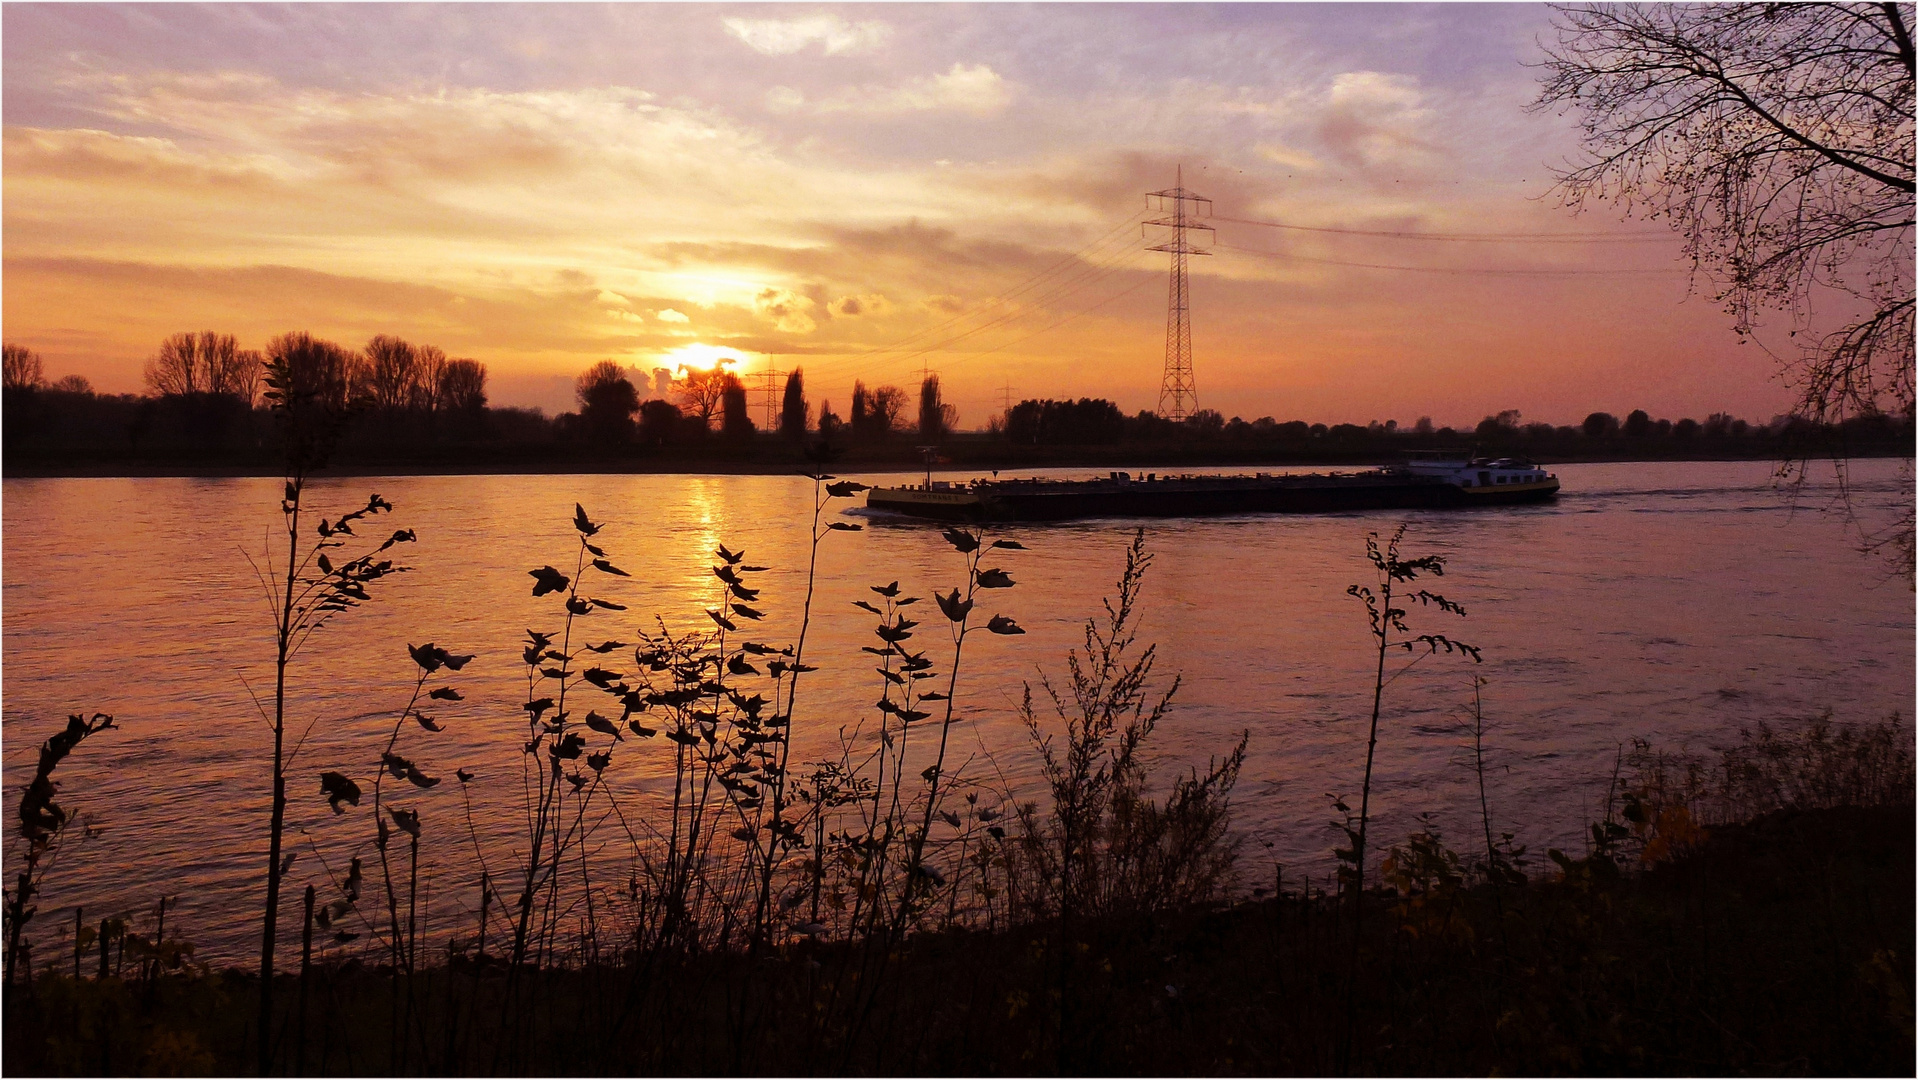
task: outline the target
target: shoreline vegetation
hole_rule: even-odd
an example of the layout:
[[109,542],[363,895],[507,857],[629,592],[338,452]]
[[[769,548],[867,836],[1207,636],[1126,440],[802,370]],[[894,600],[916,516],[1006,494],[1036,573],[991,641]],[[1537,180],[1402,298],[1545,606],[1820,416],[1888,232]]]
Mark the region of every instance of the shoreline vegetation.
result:
[[[1361,790],[1327,794],[1327,823],[1345,839],[1320,866],[1263,862],[1232,826],[1232,802],[1250,739],[1273,737],[1283,715],[1170,777],[1147,766],[1154,731],[1177,720],[1178,675],[1155,670],[1156,648],[1135,638],[1152,557],[1141,529],[1079,644],[1027,686],[1018,710],[1037,780],[1026,790],[953,748],[974,671],[1003,661],[1021,628],[1021,542],[958,525],[925,536],[948,560],[930,583],[874,582],[849,614],[814,610],[819,550],[864,527],[830,513],[867,486],[818,471],[837,448],[812,439],[810,551],[803,595],[765,595],[765,567],[718,543],[706,607],[646,617],[620,603],[622,545],[576,504],[572,539],[522,577],[535,601],[521,648],[523,703],[467,701],[459,676],[481,642],[407,644],[411,691],[381,708],[391,723],[333,772],[300,763],[303,688],[343,685],[367,659],[352,620],[399,573],[418,536],[384,497],[320,506],[309,479],[339,462],[356,409],[339,390],[337,357],[310,339],[279,350],[264,369],[285,529],[251,566],[274,612],[275,688],[259,702],[274,735],[254,762],[271,811],[235,856],[259,867],[260,908],[226,913],[261,939],[253,972],[201,964],[161,896],[149,911],[37,910],[44,876],[87,854],[86,790],[59,787],[59,765],[139,718],[77,715],[47,739],[9,835],[3,1066],[8,1073],[273,1075],[1337,1073],[1878,1073],[1907,1069],[1913,1050],[1913,744],[1903,718],[1762,725],[1707,753],[1623,746],[1581,851],[1528,852],[1522,829],[1507,831],[1484,755],[1505,725],[1472,702],[1457,730],[1480,782],[1475,826],[1449,837],[1428,816],[1406,837],[1378,834],[1372,764],[1377,742],[1403,738],[1396,680],[1411,664],[1478,664],[1465,597],[1434,592],[1446,559],[1402,551],[1406,530],[1366,537],[1350,594],[1356,642],[1367,624],[1376,668]],[[868,621],[871,708],[826,712],[808,699],[823,659],[806,644],[815,616]],[[476,775],[435,736],[480,723],[521,750],[521,776]],[[516,789],[512,842],[493,851],[480,844],[469,784]],[[421,850],[464,871],[421,883]]]
[[[337,947],[278,976],[271,1075],[1035,1075],[1896,1075],[1910,1066],[1913,1042],[1914,839],[1908,728],[1892,723],[1848,727],[1820,719],[1797,730],[1750,731],[1718,760],[1663,754],[1641,743],[1622,759],[1611,816],[1595,825],[1587,853],[1505,863],[1453,851],[1447,838],[1425,829],[1389,846],[1381,884],[1363,895],[1369,926],[1353,946],[1347,899],[1280,866],[1241,866],[1246,881],[1268,881],[1233,900],[1080,918],[1069,932],[1056,918],[994,928],[953,925],[894,941],[877,973],[860,943],[799,934],[764,949],[677,953],[637,967],[633,955],[544,964],[516,974],[505,955],[457,939],[413,969]],[[112,921],[9,989],[3,1063],[9,1075],[233,1075],[254,1072],[256,973],[194,965],[187,944],[164,937],[164,909]],[[884,981],[854,1024],[839,1015],[863,971]]]
[[808,399],[803,369],[789,372],[779,399],[724,369],[640,372],[606,360],[579,374],[576,411],[558,414],[488,404],[486,365],[382,334],[357,351],[295,331],[274,339],[261,351],[242,349],[232,336],[210,331],[169,337],[147,365],[147,394],[96,394],[83,376],[47,381],[39,355],[17,344],[5,347],[3,476],[278,476],[284,468],[271,402],[261,391],[265,371],[292,359],[316,370],[315,398],[343,417],[321,475],[536,473],[791,473],[807,471],[823,443],[840,469],[912,472],[934,467],[994,471],[1053,468],[1376,465],[1416,452],[1453,451],[1550,463],[1649,460],[1774,460],[1914,456],[1913,417],[1867,410],[1832,423],[1784,414],[1758,423],[1715,412],[1702,420],[1592,411],[1577,425],[1538,423],[1506,409],[1463,428],[1437,426],[1428,418],[1335,424],[1230,417],[1204,409],[1178,424],[1145,411],[1129,415],[1108,399],[1026,399],[986,419],[983,431],[964,431],[935,374],[920,382],[915,415],[912,396],[900,387],[855,385],[843,420],[830,401]]

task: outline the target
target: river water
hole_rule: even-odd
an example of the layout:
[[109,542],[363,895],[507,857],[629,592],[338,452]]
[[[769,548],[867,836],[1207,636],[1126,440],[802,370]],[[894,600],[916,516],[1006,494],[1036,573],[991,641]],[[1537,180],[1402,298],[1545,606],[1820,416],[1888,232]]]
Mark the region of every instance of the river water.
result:
[[[1025,683],[1064,673],[1064,656],[1113,584],[1132,533],[1142,523],[1155,560],[1145,586],[1140,643],[1157,643],[1160,680],[1183,677],[1174,708],[1149,746],[1160,785],[1251,733],[1247,765],[1232,805],[1247,884],[1270,878],[1272,860],[1323,879],[1335,837],[1327,794],[1358,791],[1373,667],[1364,611],[1345,589],[1369,578],[1364,538],[1406,522],[1405,553],[1448,560],[1433,588],[1466,607],[1465,618],[1415,609],[1411,628],[1477,644],[1482,665],[1442,655],[1421,661],[1387,690],[1374,796],[1379,845],[1405,835],[1427,811],[1465,846],[1477,824],[1476,784],[1461,721],[1482,675],[1493,818],[1533,850],[1575,845],[1603,795],[1618,748],[1635,738],[1701,750],[1734,739],[1740,725],[1807,718],[1829,708],[1843,721],[1913,713],[1914,597],[1878,557],[1861,554],[1845,506],[1870,529],[1892,521],[1912,500],[1897,461],[1852,464],[1846,505],[1826,466],[1796,496],[1773,485],[1767,462],[1560,465],[1564,494],[1552,505],[1471,512],[1399,512],[1010,526],[997,533],[1026,545],[996,560],[1019,584],[987,595],[980,612],[1015,617],[1027,636],[968,638],[954,736],[968,775],[998,792],[1032,797],[1037,758],[1015,711]],[[88,814],[99,835],[66,850],[48,876],[37,926],[48,947],[77,902],[95,918],[178,895],[168,917],[211,961],[240,962],[256,947],[272,737],[255,699],[271,708],[272,613],[249,559],[263,566],[277,521],[277,480],[136,478],[4,481],[4,735],[6,806],[14,807],[40,742],[72,712],[111,712],[121,728],[95,737],[59,769],[64,804]],[[308,503],[330,516],[378,492],[398,508],[380,526],[414,528],[419,543],[399,549],[412,567],[315,637],[291,670],[292,732],[305,738],[290,780],[288,903],[366,845],[363,825],[330,815],[316,780],[327,769],[370,780],[384,734],[412,682],[406,644],[433,641],[478,658],[450,680],[466,699],[437,711],[443,733],[407,730],[401,750],[439,776],[465,766],[478,779],[409,795],[431,831],[421,867],[440,920],[471,905],[476,841],[495,866],[511,862],[519,810],[523,632],[557,627],[559,605],[530,595],[529,568],[572,565],[575,501],[605,525],[597,540],[630,575],[598,590],[629,610],[599,614],[589,635],[632,639],[656,614],[676,629],[702,628],[717,585],[708,568],[720,543],[765,566],[761,641],[790,642],[804,593],[810,481],[791,477],[571,475],[337,479],[312,484]],[[808,659],[820,666],[795,711],[796,758],[826,756],[840,728],[872,713],[871,618],[850,605],[891,580],[922,597],[961,583],[963,565],[933,527],[854,513],[822,545]],[[665,759],[663,741],[627,746],[638,785]],[[944,672],[947,648],[931,603],[921,639]]]

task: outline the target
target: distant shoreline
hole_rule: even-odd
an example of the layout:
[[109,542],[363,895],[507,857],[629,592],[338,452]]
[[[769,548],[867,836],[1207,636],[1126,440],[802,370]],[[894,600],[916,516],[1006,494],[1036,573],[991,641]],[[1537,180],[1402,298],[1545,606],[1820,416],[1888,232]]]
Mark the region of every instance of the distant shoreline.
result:
[[[313,474],[320,477],[532,475],[804,475],[816,466],[781,456],[777,458],[693,460],[659,459],[524,461],[356,461],[330,466]],[[1254,455],[1170,455],[1141,447],[1135,454],[1101,446],[1089,453],[1023,454],[1019,460],[983,461],[972,456],[933,465],[934,472],[1014,473],[1042,469],[1090,469],[1131,468],[1244,470],[1263,467],[1332,469],[1377,466],[1384,455],[1310,458],[1264,459]],[[17,460],[17,455],[0,461],[0,479],[111,478],[279,478],[283,472],[273,462],[83,461]],[[1913,458],[1912,454],[1870,450],[1851,454],[1825,452],[1784,457],[1775,454],[1534,456],[1530,459],[1542,465],[1579,464],[1619,464],[1636,462],[1811,461]],[[924,475],[925,465],[889,456],[845,459],[827,465],[828,472]]]

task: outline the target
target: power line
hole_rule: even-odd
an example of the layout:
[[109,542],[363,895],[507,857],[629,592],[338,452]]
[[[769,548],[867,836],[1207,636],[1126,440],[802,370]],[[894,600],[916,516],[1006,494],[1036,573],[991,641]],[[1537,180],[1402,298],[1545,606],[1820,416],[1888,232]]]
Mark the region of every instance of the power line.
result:
[[1690,272],[1682,269],[1614,269],[1478,268],[1412,266],[1325,259],[1240,247],[1220,242],[1219,247],[1244,254],[1276,261],[1287,261],[1382,270],[1461,275],[1536,276],[1618,276],[1680,274]]
[[[1144,211],[1137,211],[1077,252],[1065,256],[1013,288],[988,298],[972,310],[960,312],[943,321],[921,329],[891,343],[850,356],[820,360],[815,366],[825,370],[904,350],[912,343],[967,319],[975,317],[996,305],[1006,303],[1035,287],[1064,268],[1091,255],[1144,216]],[[920,354],[915,352],[903,358],[909,360]]]
[[1037,298],[1031,307],[1014,310],[980,325],[929,345],[897,360],[893,364],[903,363],[951,345],[980,333],[1006,324],[1045,308],[1049,304],[1079,291],[1086,286],[1103,280],[1118,271],[1129,268],[1122,262],[1103,266],[1091,265]]
[[1335,227],[1297,225],[1263,220],[1216,216],[1213,220],[1293,231],[1428,241],[1496,243],[1523,242],[1566,243],[1642,243],[1673,239],[1673,234],[1668,231],[1632,233],[1436,233],[1396,230],[1369,230]]

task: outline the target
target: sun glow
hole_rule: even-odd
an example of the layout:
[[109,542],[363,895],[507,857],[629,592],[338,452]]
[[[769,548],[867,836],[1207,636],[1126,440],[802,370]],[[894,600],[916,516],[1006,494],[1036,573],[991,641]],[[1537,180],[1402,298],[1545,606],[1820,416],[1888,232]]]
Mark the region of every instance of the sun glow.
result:
[[672,365],[676,378],[692,371],[708,371],[728,369],[743,369],[747,364],[747,356],[740,351],[703,343],[694,342],[661,355],[661,362]]

